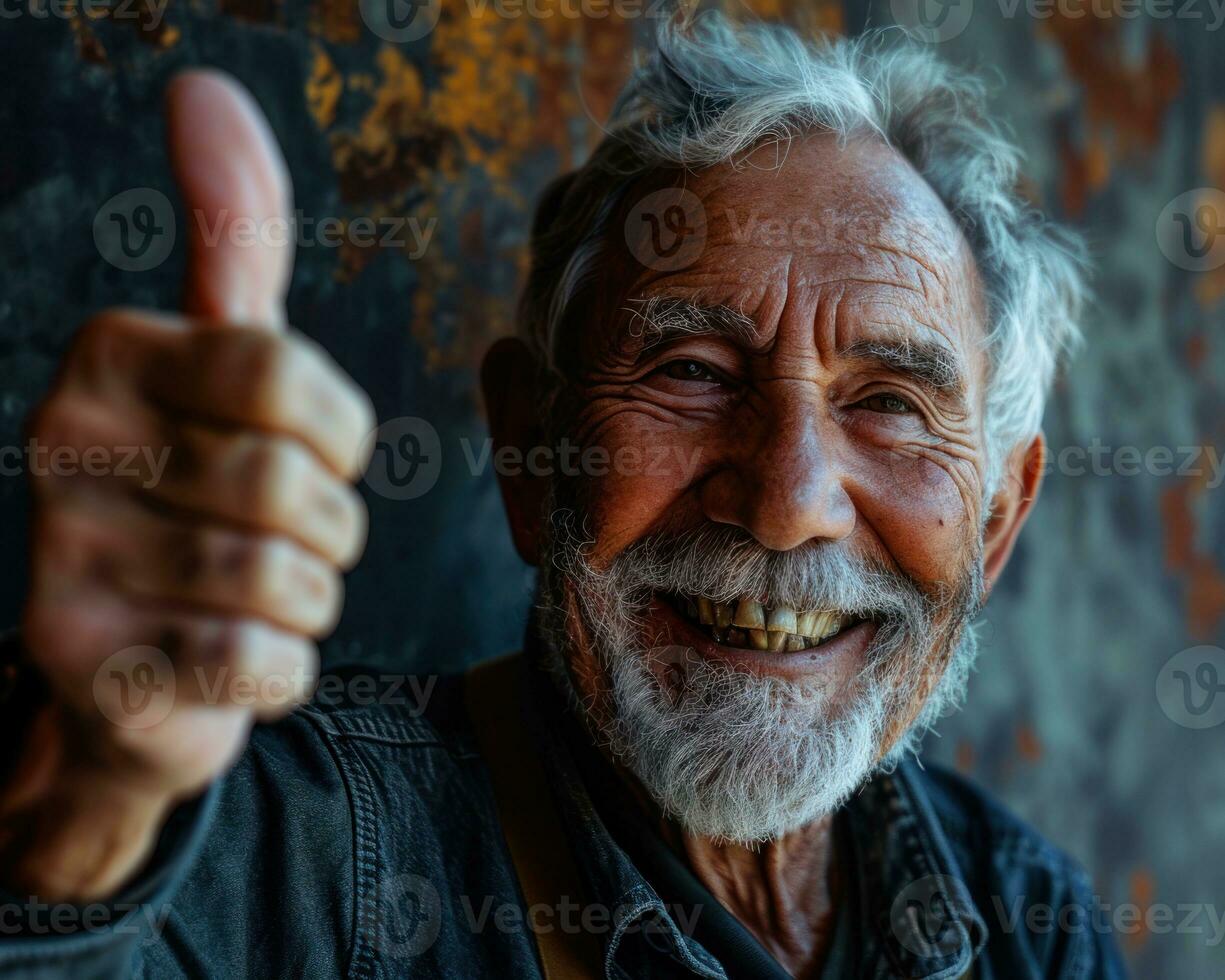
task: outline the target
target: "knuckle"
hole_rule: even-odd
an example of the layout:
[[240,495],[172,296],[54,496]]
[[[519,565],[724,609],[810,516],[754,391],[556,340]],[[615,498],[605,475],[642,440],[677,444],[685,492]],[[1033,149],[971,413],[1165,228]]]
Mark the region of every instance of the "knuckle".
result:
[[78,399],[61,392],[53,395],[44,401],[34,412],[27,427],[30,438],[39,444],[51,447],[73,445],[77,443],[89,425],[90,414],[87,409]]
[[342,563],[343,567],[350,568],[357,563],[365,549],[368,537],[369,519],[367,507],[360,494],[350,489],[347,495],[349,505]]
[[246,661],[251,644],[251,624],[246,620],[217,618],[201,624],[195,624],[185,628],[193,636],[186,642],[196,648],[194,657],[189,658],[201,667],[211,671],[231,671],[239,667]]
[[281,423],[291,415],[294,406],[291,395],[300,357],[292,345],[283,336],[259,331],[244,331],[247,335],[243,339],[238,368],[233,380],[244,394],[250,410],[261,419],[273,424]]
[[344,593],[344,586],[342,577],[333,567],[321,565],[311,576],[307,588],[312,599],[317,618],[313,631],[317,636],[331,632],[337,624],[343,607]]
[[249,542],[245,570],[241,577],[241,582],[252,602],[258,607],[277,608],[288,598],[290,574],[295,558],[294,550],[288,542],[278,539],[265,539]]
[[274,523],[292,520],[298,507],[300,489],[307,477],[311,462],[307,451],[291,439],[253,438],[248,450],[250,474],[249,485],[253,490],[253,496],[259,517]]
[[107,578],[106,567],[114,564],[113,559],[104,546],[96,524],[86,516],[60,507],[45,507],[37,509],[32,522],[32,581],[36,587],[44,583],[51,577],[61,579],[67,576],[85,575],[91,568],[98,578]]
[[132,315],[130,311],[116,308],[102,311],[88,318],[80,328],[71,349],[68,361],[69,370],[88,383],[107,377],[129,357],[125,349],[128,343],[128,325]]

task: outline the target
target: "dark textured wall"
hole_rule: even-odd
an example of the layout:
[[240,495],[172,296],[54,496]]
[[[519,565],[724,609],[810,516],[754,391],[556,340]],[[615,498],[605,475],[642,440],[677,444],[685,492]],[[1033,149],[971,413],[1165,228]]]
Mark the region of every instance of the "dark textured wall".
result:
[[[173,196],[161,143],[160,93],[175,69],[200,62],[231,70],[255,91],[285,149],[302,213],[312,219],[415,219],[430,243],[420,251],[406,228],[392,245],[301,248],[288,309],[294,324],[321,341],[372,394],[381,417],[422,416],[439,431],[441,468],[435,488],[411,501],[371,493],[372,537],[367,557],[350,578],[347,611],[327,655],[426,671],[506,650],[518,642],[532,578],[512,554],[490,473],[472,474],[461,439],[479,455],[484,436],[473,373],[486,342],[508,330],[532,200],[546,180],[583,158],[650,22],[631,5],[606,18],[512,16],[492,1],[446,0],[435,29],[410,43],[390,43],[368,27],[356,3],[261,0],[94,6],[9,0],[0,19],[0,442],[17,447],[22,423],[83,316],[110,303],[174,306],[182,267],[181,247],[150,271],[125,271],[103,260],[118,230],[99,210],[116,194],[139,187]],[[1173,670],[1217,664],[1225,680],[1225,653],[1181,650],[1225,641],[1225,522],[1215,458],[1225,454],[1224,232],[1212,247],[1212,224],[1225,225],[1225,209],[1200,213],[1208,230],[1181,252],[1167,205],[1192,188],[1225,188],[1225,35],[1211,4],[1061,0],[1059,5],[960,0],[933,41],[948,58],[989,69],[999,82],[994,102],[1027,148],[1033,197],[1089,234],[1101,269],[1085,352],[1057,391],[1046,420],[1053,452],[1080,447],[1097,457],[1062,456],[983,623],[983,652],[966,711],[946,722],[928,751],[982,781],[1087,863],[1105,903],[1133,902],[1151,915],[1120,938],[1138,977],[1204,978],[1225,976],[1225,944],[1212,945],[1212,919],[1225,913],[1225,725],[1193,727],[1219,718],[1225,703],[1193,717],[1170,700]],[[0,620],[16,621],[24,591],[26,488],[10,462],[0,483],[4,564]],[[756,11],[809,26],[853,31],[913,16],[914,0],[866,5],[773,0]],[[1150,455],[1135,469],[1122,447],[1170,447],[1174,462]],[[1181,447],[1212,447],[1194,474]],[[1207,191],[1174,211],[1216,206]]]

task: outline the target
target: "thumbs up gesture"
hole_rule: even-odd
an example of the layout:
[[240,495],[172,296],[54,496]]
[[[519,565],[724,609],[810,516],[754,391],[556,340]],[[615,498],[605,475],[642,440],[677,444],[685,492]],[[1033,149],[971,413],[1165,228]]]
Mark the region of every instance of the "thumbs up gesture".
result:
[[[97,896],[116,888],[144,858],[168,809],[225,771],[245,744],[252,722],[285,713],[309,694],[318,663],[314,639],[332,630],[343,602],[340,572],[356,562],[364,543],[367,516],[352,483],[364,464],[359,447],[375,422],[369,400],[317,345],[287,329],[284,301],[292,269],[291,188],[277,144],[254,101],[236,82],[216,72],[190,72],[175,79],[167,94],[168,146],[191,232],[182,314],[116,308],[83,325],[52,391],[34,416],[29,436],[49,453],[47,466],[32,467],[34,504],[30,592],[24,614],[22,641],[49,684],[52,699],[36,716],[9,787],[0,787],[0,867],[15,867],[16,883],[46,898]],[[56,467],[61,446],[94,466]],[[231,233],[238,221],[257,235]],[[3,853],[21,839],[18,855]]]

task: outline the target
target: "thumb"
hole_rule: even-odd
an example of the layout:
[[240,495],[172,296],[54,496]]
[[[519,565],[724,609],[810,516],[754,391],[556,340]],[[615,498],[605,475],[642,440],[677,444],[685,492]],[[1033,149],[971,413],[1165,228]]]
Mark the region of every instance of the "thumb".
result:
[[279,329],[286,323],[285,298],[292,271],[295,235],[291,220],[292,190],[285,161],[264,116],[249,92],[230,76],[213,70],[192,70],[179,74],[169,85],[166,98],[167,138],[172,167],[187,213],[189,251],[183,310],[190,315]]

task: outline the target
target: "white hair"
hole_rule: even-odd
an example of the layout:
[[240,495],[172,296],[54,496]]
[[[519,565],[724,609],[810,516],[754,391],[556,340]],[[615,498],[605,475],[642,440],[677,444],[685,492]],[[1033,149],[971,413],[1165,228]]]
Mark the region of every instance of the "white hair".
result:
[[654,52],[637,66],[613,109],[606,136],[583,167],[554,181],[541,200],[532,234],[532,267],[520,306],[520,331],[543,367],[546,397],[565,373],[559,362],[559,337],[589,309],[581,294],[597,280],[615,215],[629,187],[646,174],[666,169],[694,170],[739,160],[759,144],[816,132],[830,132],[842,139],[872,133],[902,154],[941,198],[972,249],[987,294],[989,375],[984,422],[988,461],[987,494],[994,492],[1009,450],[1039,431],[1046,396],[1061,358],[1079,340],[1078,320],[1086,292],[1084,247],[1075,235],[1050,223],[1019,193],[1020,152],[988,111],[982,81],[939,60],[930,49],[894,28],[851,39],[831,36],[805,41],[789,28],[759,23],[736,26],[715,11],[696,17],[677,16],[663,23]]

